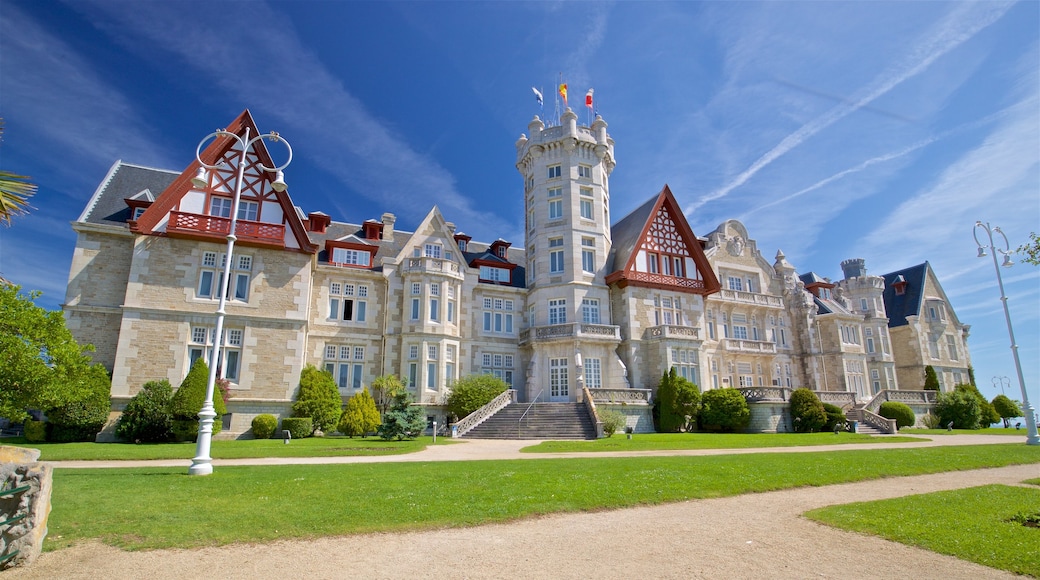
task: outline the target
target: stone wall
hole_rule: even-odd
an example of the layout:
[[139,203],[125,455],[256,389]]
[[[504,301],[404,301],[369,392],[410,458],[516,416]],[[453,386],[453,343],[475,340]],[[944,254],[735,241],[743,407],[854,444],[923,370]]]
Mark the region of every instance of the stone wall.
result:
[[47,533],[47,521],[51,508],[52,468],[38,461],[40,450],[0,446],[0,490],[10,490],[29,485],[28,491],[0,497],[0,521],[5,521],[23,514],[28,514],[24,518],[5,526],[0,526],[0,560],[14,555],[0,563],[0,570],[14,566],[27,566],[41,553],[43,541]]
[[751,418],[747,433],[769,433],[792,432],[792,422],[790,414],[789,403],[778,401],[774,402],[769,401],[765,402],[748,402]]
[[[626,422],[626,427],[632,427],[634,433],[653,433],[655,432],[650,405],[633,405],[615,404],[597,403],[596,407],[598,414],[606,410],[616,411],[625,416]],[[624,433],[622,429],[619,433]]]

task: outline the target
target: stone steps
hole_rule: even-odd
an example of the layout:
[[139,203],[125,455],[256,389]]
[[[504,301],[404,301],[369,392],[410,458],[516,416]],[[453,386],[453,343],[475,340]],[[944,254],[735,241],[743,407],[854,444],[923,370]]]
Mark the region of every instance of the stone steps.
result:
[[462,437],[472,439],[596,439],[596,429],[583,403],[511,403],[467,433]]

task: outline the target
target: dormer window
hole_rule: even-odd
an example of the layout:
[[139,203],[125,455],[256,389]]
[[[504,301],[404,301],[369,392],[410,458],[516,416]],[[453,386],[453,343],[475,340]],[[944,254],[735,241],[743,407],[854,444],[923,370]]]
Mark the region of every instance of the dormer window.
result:
[[902,274],[898,275],[893,283],[893,288],[895,295],[900,296],[904,295],[908,284]]
[[467,247],[467,241],[464,239],[459,239],[458,242],[458,246],[460,250],[461,251],[465,252]]
[[137,220],[143,215],[147,208],[145,207],[134,207],[131,220]]

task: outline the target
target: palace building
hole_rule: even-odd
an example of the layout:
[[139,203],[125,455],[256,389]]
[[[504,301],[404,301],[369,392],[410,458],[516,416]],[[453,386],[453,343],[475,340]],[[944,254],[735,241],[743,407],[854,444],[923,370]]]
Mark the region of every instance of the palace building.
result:
[[[968,378],[967,326],[960,323],[928,263],[883,276],[867,275],[863,259],[846,260],[841,281],[798,272],[779,250],[770,264],[741,222],[730,219],[702,237],[693,232],[667,184],[631,213],[611,222],[609,178],[615,166],[613,142],[601,117],[585,128],[569,108],[554,127],[535,117],[515,145],[526,214],[525,240],[476,242],[433,207],[413,232],[399,229],[391,212],[356,224],[340,221],[320,211],[304,212],[260,165],[273,165],[262,140],[248,151],[231,264],[224,333],[215,335],[215,313],[223,279],[239,148],[233,139],[216,138],[200,155],[210,167],[204,188],[192,184],[200,166],[195,160],[178,172],[116,162],[72,226],[78,235],[64,307],[69,327],[78,341],[95,344],[94,358],[111,371],[113,408],[116,412],[149,380],[165,379],[178,385],[194,361],[217,348],[219,372],[232,385],[225,425],[228,436],[244,433],[259,412],[288,416],[303,367],[310,363],[331,372],[345,399],[386,373],[400,376],[431,417],[443,422],[443,403],[455,379],[490,372],[512,386],[516,402],[594,402],[623,410],[637,430],[651,429],[647,404],[663,373],[672,368],[702,388],[787,389],[806,387],[863,402],[884,391],[921,389],[926,364],[936,368],[946,390]],[[237,134],[259,134],[247,110],[226,129]]]

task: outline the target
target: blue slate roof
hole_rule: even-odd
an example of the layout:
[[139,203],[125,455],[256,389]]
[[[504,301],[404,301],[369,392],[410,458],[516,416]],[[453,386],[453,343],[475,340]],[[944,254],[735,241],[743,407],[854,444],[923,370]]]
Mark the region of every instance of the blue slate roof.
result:
[[638,245],[642,231],[651,217],[651,213],[661,195],[659,192],[650,198],[640,206],[611,226],[611,250],[605,265],[605,272],[610,273],[625,267],[632,253]]
[[110,171],[107,181],[100,186],[99,191],[91,201],[92,205],[86,213],[84,221],[88,223],[126,226],[131,216],[131,211],[125,200],[133,197],[145,190],[149,190],[154,198],[160,194],[179,176],[179,172],[150,168],[128,164],[117,161]]
[[[923,299],[923,290],[930,265],[927,261],[921,264],[883,275],[885,286],[883,297],[889,320],[888,326],[892,328],[907,325],[907,316],[919,316]],[[899,276],[903,277],[907,284],[904,294],[897,295],[893,286]]]

